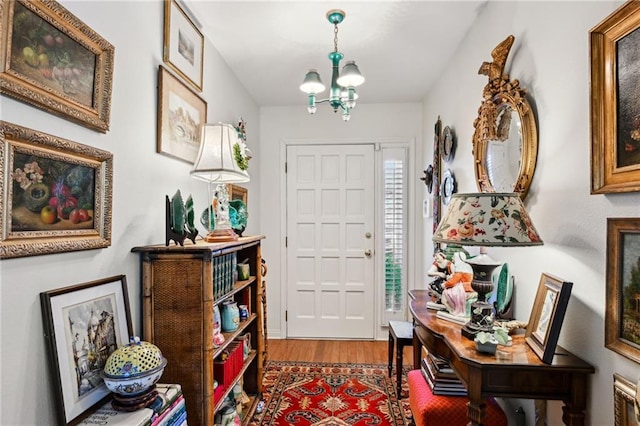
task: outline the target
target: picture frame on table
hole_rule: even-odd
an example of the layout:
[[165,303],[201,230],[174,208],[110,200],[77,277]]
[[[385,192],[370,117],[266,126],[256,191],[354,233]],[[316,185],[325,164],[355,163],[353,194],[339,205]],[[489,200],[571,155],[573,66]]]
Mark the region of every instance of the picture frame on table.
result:
[[571,292],[573,284],[546,273],[542,273],[525,334],[525,341],[544,363],[548,364],[552,363]]
[[1,36],[0,57],[0,92],[38,108],[89,128],[105,133],[109,130],[115,47],[90,28],[56,1],[31,1],[17,0],[5,2],[0,8]]
[[43,325],[54,397],[56,404],[58,424],[69,425],[77,424],[86,416],[105,403],[111,394],[100,376],[109,355],[119,347],[127,343],[133,332],[130,314],[126,277],[122,275],[110,277],[40,293]]
[[617,373],[613,373],[614,383],[614,410],[615,426],[635,426],[639,423],[636,420],[635,408],[637,385],[621,375]]
[[175,0],[165,0],[164,33],[164,39],[163,60],[169,67],[198,91],[202,91],[203,81],[204,36],[192,21],[182,5]]
[[227,191],[229,195],[229,201],[236,200],[240,200],[248,207],[247,201],[248,199],[248,192],[247,188],[234,184],[227,184]]
[[640,2],[630,1],[625,3],[607,17],[590,31],[591,91],[591,194],[640,191],[640,100],[634,89],[640,85],[640,60],[636,53],[640,48]]
[[158,77],[158,97],[157,152],[193,164],[199,151],[202,126],[206,123],[207,113],[207,103],[186,85],[163,66],[159,66]]
[[637,298],[640,291],[640,218],[607,218],[607,225],[606,292],[607,296],[605,311],[605,347],[640,364],[640,338],[634,330],[640,328],[640,317],[638,313],[638,303]]
[[109,152],[0,120],[0,142],[4,148],[0,152],[0,162],[4,169],[0,176],[0,198],[2,205],[0,212],[0,259],[48,254],[109,247],[111,243],[113,155]]

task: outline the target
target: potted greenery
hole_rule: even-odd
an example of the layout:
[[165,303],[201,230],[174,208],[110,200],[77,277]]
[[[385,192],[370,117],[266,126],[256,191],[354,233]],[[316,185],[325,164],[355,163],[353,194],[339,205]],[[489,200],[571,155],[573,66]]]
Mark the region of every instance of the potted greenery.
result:
[[494,327],[493,333],[481,331],[477,333],[474,340],[478,351],[483,353],[494,354],[496,350],[497,344],[508,345],[510,340],[507,329],[502,327]]

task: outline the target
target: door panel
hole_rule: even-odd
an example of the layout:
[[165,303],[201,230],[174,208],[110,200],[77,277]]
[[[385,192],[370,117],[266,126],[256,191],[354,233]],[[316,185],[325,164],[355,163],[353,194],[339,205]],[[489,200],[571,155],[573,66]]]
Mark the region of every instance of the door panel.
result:
[[325,338],[374,338],[374,261],[372,252],[374,247],[374,153],[372,145],[304,145],[287,147],[287,284],[288,337]]

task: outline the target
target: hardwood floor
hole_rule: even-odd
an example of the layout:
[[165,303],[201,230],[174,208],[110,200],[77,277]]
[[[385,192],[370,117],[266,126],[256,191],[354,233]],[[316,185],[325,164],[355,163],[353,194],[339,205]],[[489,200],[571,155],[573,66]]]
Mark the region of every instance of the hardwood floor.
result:
[[[276,361],[296,361],[342,363],[361,363],[388,364],[388,341],[322,340],[282,339],[269,339],[267,343],[268,359]],[[403,352],[403,364],[409,366],[413,364],[412,347],[406,346]],[[394,366],[395,364],[395,352],[394,354]]]

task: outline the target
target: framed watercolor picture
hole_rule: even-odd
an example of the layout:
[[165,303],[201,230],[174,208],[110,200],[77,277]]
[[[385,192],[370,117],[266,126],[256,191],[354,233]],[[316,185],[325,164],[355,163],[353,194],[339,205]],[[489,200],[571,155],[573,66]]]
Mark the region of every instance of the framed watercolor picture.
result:
[[554,356],[556,347],[572,288],[572,283],[545,273],[543,273],[540,280],[533,306],[525,333],[525,341],[544,363],[551,364]]
[[67,10],[55,1],[31,1],[17,0],[4,2],[0,10],[1,33],[0,60],[0,92],[44,110],[98,131],[106,133],[109,128],[112,81],[114,58],[114,47]]
[[207,103],[165,68],[160,65],[158,76],[158,109],[157,152],[194,164],[199,150],[202,126],[206,123]]
[[44,332],[49,358],[49,364],[52,386],[57,404],[58,424],[68,425],[75,424],[93,409],[102,405],[111,394],[100,376],[109,355],[117,348],[127,343],[133,332],[130,315],[126,278],[123,274],[112,277],[41,293],[40,297]]
[[0,259],[109,247],[111,242],[113,155],[109,152],[6,122],[0,120],[0,162],[5,168],[0,177]]
[[605,346],[610,349],[640,364],[640,218],[607,218],[607,225],[606,295],[607,294],[605,317]]
[[590,31],[591,71],[591,193],[603,193],[640,191],[640,99],[636,89],[640,84],[640,1],[628,1],[610,15]]
[[183,78],[198,91],[202,91],[203,73],[204,37],[191,20],[183,8],[174,0],[165,0],[164,43],[164,50],[163,54],[165,63],[182,78]]

